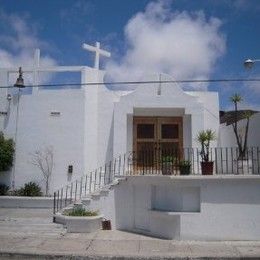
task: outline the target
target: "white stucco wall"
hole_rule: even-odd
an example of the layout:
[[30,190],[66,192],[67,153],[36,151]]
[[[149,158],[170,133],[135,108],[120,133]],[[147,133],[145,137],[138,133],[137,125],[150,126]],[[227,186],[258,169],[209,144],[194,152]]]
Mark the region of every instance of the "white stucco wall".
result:
[[[217,92],[213,92],[203,91],[205,92],[198,91],[194,91],[192,92],[185,92],[188,93],[188,94],[198,98],[199,102],[201,102],[203,105],[204,130],[207,129],[212,129],[216,134],[217,137],[219,133],[219,99],[218,94]],[[212,147],[217,146],[217,140],[216,140],[212,142]],[[196,146],[200,145],[194,141],[194,145]]]
[[[123,154],[132,149],[132,116],[183,116],[184,136],[184,147],[198,147],[199,145],[196,139],[198,132],[209,128],[216,132],[218,136],[219,124],[219,113],[218,94],[209,92],[189,92],[185,93],[178,85],[168,83],[160,85],[158,84],[142,85],[138,87],[132,92],[126,95],[122,96],[118,102],[115,102],[114,119],[114,154]],[[212,142],[212,146],[216,146],[216,142]],[[126,143],[121,141],[127,139]]]
[[[54,165],[51,183],[51,191],[55,187],[60,187],[66,184],[68,176],[67,173],[68,165],[73,165],[74,169],[73,175],[73,179],[82,175],[83,171],[83,155],[84,148],[82,140],[84,140],[83,132],[84,126],[84,95],[82,90],[61,89],[59,90],[41,90],[33,95],[21,95],[20,99],[19,116],[17,129],[16,150],[16,163],[14,180],[16,188],[30,181],[35,181],[39,183],[44,187],[43,179],[40,170],[31,163],[31,156],[36,150],[43,149],[47,147],[53,147],[54,159]],[[6,123],[3,129],[6,136],[14,138],[15,134],[16,111],[17,101],[17,95],[12,98],[10,109],[6,118]],[[51,112],[60,112],[60,115],[51,115]]]
[[[84,86],[80,89],[63,89],[34,91],[33,94],[22,94],[20,100],[19,117],[16,146],[15,176],[9,173],[0,175],[0,181],[4,181],[11,186],[11,182],[14,178],[16,188],[30,181],[37,181],[43,185],[42,178],[38,169],[30,163],[30,154],[36,150],[49,146],[53,147],[55,161],[53,175],[51,182],[51,191],[64,186],[67,182],[83,175],[103,165],[114,157],[132,150],[133,138],[132,128],[133,124],[133,116],[183,116],[184,147],[199,146],[195,139],[198,132],[204,129],[211,128],[217,132],[218,128],[218,117],[215,116],[218,110],[218,97],[216,93],[200,92],[192,93],[185,93],[177,84],[168,84],[141,85],[134,91],[124,93],[109,90],[103,85],[92,85]],[[0,108],[7,110],[8,114],[0,117],[0,130],[3,130],[7,137],[15,138],[17,99],[17,90],[9,104],[6,98],[6,93],[1,91],[1,100],[4,100],[5,108]],[[82,83],[102,82],[105,72],[87,67],[80,67]],[[73,175],[67,175],[68,165],[73,165]],[[6,84],[7,77],[1,77],[1,85]],[[59,116],[51,116],[50,112],[60,112]],[[166,81],[169,76],[165,76]]]
[[117,97],[113,92],[109,90],[103,85],[99,86],[98,95],[98,106],[97,110],[98,116],[98,125],[97,130],[98,134],[97,145],[97,167],[104,166],[104,164],[108,162],[113,159],[113,154],[114,126],[114,101]]
[[172,239],[191,240],[195,239],[202,240],[259,240],[260,236],[260,228],[259,224],[260,212],[260,176],[191,176],[180,177],[152,176],[132,176],[117,186],[114,192],[115,204],[115,216],[117,229],[127,230]]
[[[33,181],[37,182],[44,187],[39,169],[31,164],[31,153],[38,149],[44,149],[45,147],[52,146],[54,151],[54,167],[51,182],[51,192],[63,186],[68,182],[77,178],[100,166],[113,157],[113,120],[114,94],[102,85],[94,85],[84,86],[80,89],[54,89],[50,90],[42,89],[33,92],[33,94],[24,94],[22,89],[19,105],[19,117],[17,130],[15,166],[10,172],[0,174],[0,182],[7,183],[11,188],[13,180],[15,189],[21,186],[26,182]],[[4,100],[4,109],[8,114],[0,117],[0,128],[5,134],[5,136],[15,139],[18,96],[17,94],[18,90],[14,88],[12,100],[9,103],[6,99],[6,91],[1,91],[1,100]],[[81,83],[103,82],[104,72],[86,67],[81,67]],[[1,73],[1,85],[6,85],[5,81],[7,80],[6,73]],[[68,165],[73,165],[73,174],[68,174]],[[51,116],[50,112],[59,112],[61,115]]]

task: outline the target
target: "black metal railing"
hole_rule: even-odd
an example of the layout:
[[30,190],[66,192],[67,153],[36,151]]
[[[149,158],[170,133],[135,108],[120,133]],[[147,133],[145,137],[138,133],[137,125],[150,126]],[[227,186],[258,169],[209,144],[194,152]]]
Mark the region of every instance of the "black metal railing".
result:
[[[117,176],[134,175],[144,175],[163,174],[166,167],[169,174],[176,175],[180,174],[180,168],[186,165],[190,165],[190,169],[189,174],[197,175],[201,175],[201,150],[198,148],[185,148],[181,150],[170,149],[141,150],[137,152],[132,152],[114,159],[114,163],[117,167],[115,172]],[[246,150],[245,156],[241,159],[239,155],[239,151],[237,147],[229,148],[210,148],[209,153],[209,161],[214,161],[213,174],[260,174],[260,147],[251,147]],[[121,164],[122,158],[124,162],[126,161],[127,167]]]
[[[163,174],[180,175],[181,165],[189,165],[189,169],[188,174],[197,175],[201,175],[201,152],[199,148],[185,148],[181,150],[177,149],[167,149],[141,150],[137,152],[129,152],[115,158],[103,166],[72,182],[54,193],[54,201],[53,212],[54,214],[70,204],[77,202],[82,198],[112,183],[117,178],[132,175],[159,175]],[[244,157],[243,160],[239,159],[239,153],[238,148],[222,148],[211,148],[209,152],[209,160],[214,162],[213,174],[260,174],[260,147],[252,147],[248,148]]]
[[83,176],[79,179],[74,180],[74,181],[69,183],[64,187],[54,192],[53,212],[54,214],[61,210],[65,207],[80,200],[82,197],[86,197],[87,195],[92,193],[102,188],[106,187],[106,185],[110,184],[114,181],[115,171],[113,164],[113,160],[103,166],[93,171],[88,174]]

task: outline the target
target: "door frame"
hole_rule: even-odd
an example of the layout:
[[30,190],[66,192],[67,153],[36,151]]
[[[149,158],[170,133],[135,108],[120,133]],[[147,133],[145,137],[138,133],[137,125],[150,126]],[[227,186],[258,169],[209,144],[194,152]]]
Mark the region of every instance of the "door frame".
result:
[[[174,142],[178,143],[178,147],[180,151],[180,158],[182,157],[183,141],[183,118],[181,117],[175,117],[153,116],[134,116],[133,119],[133,152],[138,154],[138,142],[154,143],[154,151],[158,151],[161,149],[162,143],[174,143]],[[178,126],[178,139],[170,138],[172,139],[163,139],[161,135],[161,125],[165,123],[166,124],[177,124]],[[145,124],[154,124],[154,138],[150,138],[138,139],[137,136],[137,125],[142,123]],[[158,155],[157,153],[157,157],[158,159]]]

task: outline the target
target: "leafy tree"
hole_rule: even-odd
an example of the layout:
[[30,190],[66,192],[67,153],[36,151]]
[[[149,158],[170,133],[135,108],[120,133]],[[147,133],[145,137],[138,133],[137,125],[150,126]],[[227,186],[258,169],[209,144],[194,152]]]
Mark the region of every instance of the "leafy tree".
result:
[[14,143],[12,139],[5,139],[3,134],[4,133],[0,132],[0,172],[3,171],[8,171],[11,167],[13,162],[14,152]]

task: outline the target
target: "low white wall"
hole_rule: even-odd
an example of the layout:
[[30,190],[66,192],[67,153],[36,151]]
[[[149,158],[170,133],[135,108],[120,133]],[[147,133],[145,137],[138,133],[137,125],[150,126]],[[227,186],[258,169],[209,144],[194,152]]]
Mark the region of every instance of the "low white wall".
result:
[[112,229],[115,229],[116,227],[115,205],[115,200],[114,193],[117,188],[120,184],[119,185],[113,186],[111,187],[109,191],[103,192],[100,193],[100,195],[94,196],[93,195],[91,200],[83,200],[83,203],[88,209],[99,212],[99,214],[103,215],[104,219],[110,220],[111,221]]
[[57,215],[54,215],[55,219],[55,222],[58,223],[62,224],[67,227],[67,232],[70,233],[89,233],[94,232],[102,228],[101,227],[103,217],[102,215],[94,216],[82,216],[84,217],[76,216],[67,216],[59,214],[55,214]]
[[115,211],[116,229],[128,230],[171,239],[191,240],[193,239],[204,240],[260,240],[260,227],[259,223],[260,215],[260,176],[230,176],[134,176],[128,177],[126,181],[115,187],[114,194]]
[[7,196],[0,196],[0,208],[53,208],[53,197],[27,197]]

